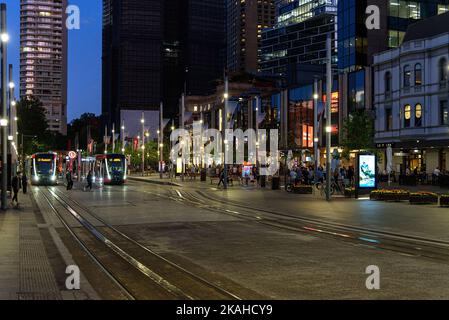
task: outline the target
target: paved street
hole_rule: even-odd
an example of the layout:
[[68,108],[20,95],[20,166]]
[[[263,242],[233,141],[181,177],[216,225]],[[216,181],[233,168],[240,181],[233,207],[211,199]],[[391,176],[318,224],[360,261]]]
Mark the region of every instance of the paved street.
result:
[[[449,299],[449,262],[447,246],[430,240],[449,240],[444,231],[449,222],[447,209],[416,207],[401,203],[384,203],[338,199],[329,204],[308,196],[291,195],[284,192],[235,187],[227,191],[219,190],[206,183],[177,186],[167,186],[131,181],[125,186],[108,186],[84,193],[80,185],[75,185],[75,190],[67,193],[64,187],[33,188],[33,193],[46,224],[56,231],[66,254],[82,270],[82,293],[89,298],[126,299],[127,295],[112,279],[117,279],[135,298],[168,298],[156,288],[152,289],[151,280],[139,273],[132,278],[123,276],[123,270],[133,274],[128,265],[123,267],[121,259],[109,255],[100,240],[87,235],[73,214],[66,214],[65,219],[84,243],[95,247],[92,254],[110,263],[112,277],[102,272],[72,238],[49,203],[61,214],[68,208],[81,215],[110,240],[172,285],[200,298],[220,298],[229,293],[244,299]],[[116,229],[153,252],[207,281],[209,290],[195,283],[183,289],[184,276],[173,271],[165,273],[167,262],[149,256],[113,234],[111,227]],[[366,268],[372,264],[380,268],[381,289],[371,291],[366,288]],[[65,264],[50,260],[57,279],[58,270]],[[275,212],[282,212],[288,216],[275,216]],[[213,285],[225,290],[219,293]],[[409,236],[418,236],[429,240],[417,239]],[[365,232],[359,228],[370,229]]]

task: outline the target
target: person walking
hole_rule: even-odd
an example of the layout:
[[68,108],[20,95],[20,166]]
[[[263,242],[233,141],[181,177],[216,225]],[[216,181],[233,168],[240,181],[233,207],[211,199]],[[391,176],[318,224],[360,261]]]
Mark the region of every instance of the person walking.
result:
[[22,186],[23,194],[27,194],[28,180],[26,173],[25,172],[22,176],[21,180],[22,184]]
[[225,173],[224,169],[222,169],[219,175],[220,179],[218,185],[219,188],[222,183],[223,183],[223,187],[225,185],[225,181],[224,179]]
[[89,171],[89,172],[86,179],[87,181],[87,186],[83,189],[85,190],[89,189],[91,192],[93,185],[92,187],[93,179],[92,171]]
[[13,192],[13,196],[11,204],[13,207],[15,202],[16,204],[16,208],[20,207],[19,206],[18,196],[20,188],[21,181],[20,172],[18,172],[13,178],[11,184]]

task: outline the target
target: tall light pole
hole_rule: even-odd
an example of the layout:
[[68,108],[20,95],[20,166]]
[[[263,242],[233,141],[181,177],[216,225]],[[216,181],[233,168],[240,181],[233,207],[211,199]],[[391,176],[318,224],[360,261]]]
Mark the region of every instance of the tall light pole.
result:
[[142,176],[146,175],[145,174],[145,132],[144,127],[145,123],[144,112],[142,112],[141,122],[142,136],[142,143],[141,147],[142,157],[142,162],[141,166]]
[[228,188],[227,178],[228,178],[227,166],[226,161],[226,150],[228,142],[226,141],[227,115],[229,96],[229,81],[228,76],[226,73],[225,76],[224,99],[224,105],[222,113],[222,129],[223,151],[223,162],[224,184],[223,182],[224,190]]
[[260,145],[259,132],[259,123],[258,119],[259,115],[259,111],[261,107],[261,98],[260,96],[256,96],[255,120],[256,138],[256,168],[260,167],[259,166],[259,149]]
[[314,92],[313,96],[314,102],[314,133],[313,137],[314,145],[314,175],[315,183],[317,183],[317,174],[319,162],[318,147],[319,142],[318,131],[318,100],[319,96],[318,91],[318,81],[319,80],[315,79],[314,84]]
[[1,55],[1,72],[2,106],[2,118],[0,124],[2,128],[2,177],[1,204],[2,210],[7,210],[7,182],[8,162],[7,153],[8,135],[7,94],[7,44],[9,37],[7,33],[6,22],[6,4],[2,3],[0,7],[1,14],[0,12],[1,25],[0,27],[1,47],[0,51]]
[[[181,103],[181,109],[180,122],[180,126],[181,132],[184,132],[185,116],[185,93],[182,94]],[[184,180],[184,174],[185,166],[184,159],[186,159],[186,157],[183,153],[181,160],[182,159],[181,164],[182,162],[181,178],[183,182]],[[181,142],[180,140],[181,146],[184,142],[184,133],[182,133],[181,138]],[[182,152],[184,152],[185,148],[182,148]],[[186,82],[185,84],[185,92],[186,90]]]
[[13,65],[9,63],[9,125],[10,123],[8,140],[10,141],[10,145],[9,145],[11,157],[11,167],[10,176],[16,172],[17,156],[15,152],[13,154],[13,150],[12,146],[15,146],[17,140],[15,132],[16,132],[16,124],[17,126],[16,119],[17,119],[15,106],[16,104],[14,94],[15,85],[13,81]]
[[122,154],[125,154],[125,124],[123,119],[121,129],[121,133],[122,149]]
[[331,166],[331,136],[332,126],[331,111],[332,79],[332,45],[331,34],[329,33],[327,37],[327,73],[326,96],[326,200],[329,201],[331,200],[331,181],[332,177]]
[[164,138],[163,140],[164,135],[163,134],[164,130],[163,125],[164,127],[163,120],[163,102],[161,102],[160,105],[160,116],[159,120],[160,126],[159,132],[160,130],[160,142],[159,146],[160,154],[159,153],[160,160],[159,158],[160,164],[160,179],[163,179],[163,169],[164,171],[163,164],[163,156]]
[[115,121],[112,125],[112,153],[115,153]]

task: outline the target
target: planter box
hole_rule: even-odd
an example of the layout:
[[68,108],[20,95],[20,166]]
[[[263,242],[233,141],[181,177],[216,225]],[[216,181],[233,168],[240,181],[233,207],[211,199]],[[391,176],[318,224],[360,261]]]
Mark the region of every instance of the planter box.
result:
[[442,196],[440,199],[440,206],[443,207],[449,207],[449,196]]
[[411,196],[410,194],[410,203],[413,204],[437,204],[438,202],[438,197],[436,194],[435,196],[431,195],[416,195],[412,194]]
[[292,187],[293,193],[298,194],[312,194],[313,192],[313,187],[311,186],[300,186],[296,187]]
[[390,193],[387,193],[383,194],[371,194],[370,197],[371,200],[382,201],[391,201],[396,202],[405,201],[409,201],[410,197],[410,195],[408,194],[392,194],[394,193],[388,194]]
[[355,197],[355,190],[351,190],[345,189],[344,194],[344,195],[346,198],[350,198]]

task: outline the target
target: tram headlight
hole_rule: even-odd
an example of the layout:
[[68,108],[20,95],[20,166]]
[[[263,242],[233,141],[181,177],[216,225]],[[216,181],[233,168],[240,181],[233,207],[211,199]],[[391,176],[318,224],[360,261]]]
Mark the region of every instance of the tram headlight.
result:
[[38,176],[35,176],[34,179],[34,181],[38,182],[40,179]]
[[56,181],[56,176],[52,176],[51,179],[52,182]]

